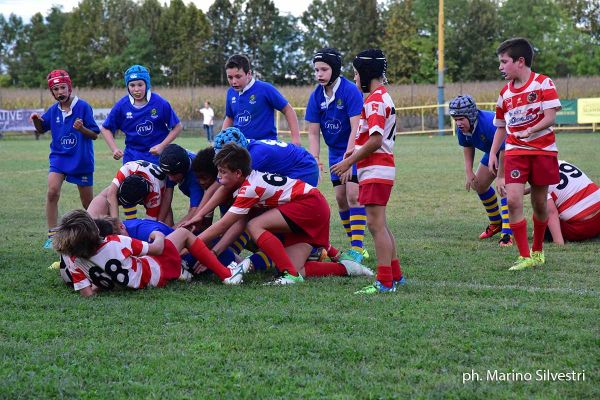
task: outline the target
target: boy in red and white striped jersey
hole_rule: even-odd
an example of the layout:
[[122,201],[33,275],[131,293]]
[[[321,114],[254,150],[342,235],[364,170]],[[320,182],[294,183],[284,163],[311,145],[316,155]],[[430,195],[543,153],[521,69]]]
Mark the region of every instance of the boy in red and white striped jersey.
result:
[[547,204],[549,217],[548,222],[548,229],[553,243],[564,244],[564,240],[573,241],[580,241],[594,238],[600,236],[600,187],[576,166],[566,161],[559,160],[560,183],[556,185],[550,185],[549,190]]
[[353,152],[339,163],[331,167],[332,172],[341,175],[350,168],[352,164],[357,163],[359,186],[359,203],[365,206],[368,226],[374,241],[377,258],[377,281],[372,285],[364,288],[356,293],[394,292],[397,286],[405,283],[401,270],[394,237],[386,222],[386,206],[390,197],[395,178],[395,168],[393,148],[395,142],[396,122],[395,106],[384,85],[387,63],[383,52],[378,49],[368,49],[358,54],[353,62],[354,70],[354,79],[358,87],[368,94],[364,102]]
[[116,287],[135,289],[165,286],[168,281],[177,279],[183,274],[179,252],[186,247],[191,254],[212,271],[226,284],[238,284],[242,282],[241,266],[233,263],[228,267],[223,266],[201,240],[197,239],[192,233],[182,228],[176,230],[166,237],[161,232],[155,231],[150,235],[151,243],[120,235],[110,235],[102,237],[96,224],[90,215],[85,210],[75,210],[65,214],[53,239],[53,248],[64,257],[69,257],[68,267],[74,287],[83,297],[89,297],[101,290],[110,290]]
[[[499,61],[499,68],[505,79],[509,81],[501,91],[496,107],[496,116],[494,120],[497,130],[490,153],[489,168],[494,173],[498,172],[497,185],[501,195],[506,191],[508,202],[510,224],[520,255],[510,270],[516,271],[541,266],[545,263],[543,248],[544,235],[548,221],[546,202],[548,186],[559,182],[558,154],[553,127],[556,114],[561,108],[556,88],[550,78],[532,71],[533,46],[525,38],[513,38],[502,43],[496,51]],[[530,251],[527,233],[527,223],[523,214],[523,200],[525,185],[529,181],[531,188],[531,199],[533,210],[533,244]],[[496,154],[506,137],[504,162],[498,162]]]

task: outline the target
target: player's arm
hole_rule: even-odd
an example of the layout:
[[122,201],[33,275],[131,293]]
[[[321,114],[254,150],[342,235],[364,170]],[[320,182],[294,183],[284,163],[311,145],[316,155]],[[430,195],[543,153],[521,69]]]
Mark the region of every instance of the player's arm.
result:
[[92,140],[96,140],[98,136],[97,133],[85,127],[82,118],[78,118],[74,121],[73,128],[77,130],[83,135],[88,138]]
[[45,131],[43,127],[43,121],[44,121],[38,113],[32,113],[30,117],[31,120],[34,126],[37,133],[42,135]]
[[248,218],[249,217],[245,216],[244,217],[235,222],[226,232],[217,243],[213,246],[212,250],[216,255],[220,255],[224,251],[235,241],[236,241],[245,229],[247,224]]
[[[496,189],[498,193],[499,193],[501,197],[507,197],[505,182],[504,163],[505,151],[501,150],[498,154],[498,172],[496,178]],[[525,190],[527,193],[527,188]],[[523,194],[529,194],[525,193]]]
[[119,218],[119,213],[118,206],[119,206],[117,197],[118,189],[117,185],[113,184],[110,184],[106,193],[106,200],[108,204],[108,209],[110,217]]
[[114,137],[113,132],[106,128],[102,126],[101,125],[100,130],[100,131],[103,137],[109,148],[113,154],[113,159],[117,160],[121,159],[123,156],[123,152],[116,144]]
[[369,138],[361,148],[354,152],[348,157],[344,159],[340,162],[331,167],[331,171],[338,175],[344,174],[352,165],[361,160],[367,157],[381,147],[383,141],[383,137],[380,133],[376,132],[376,133],[371,134]]
[[497,175],[499,165],[498,163],[497,154],[500,148],[504,142],[506,135],[506,127],[497,127],[494,137],[490,152],[488,167],[491,173]]
[[93,296],[97,294],[99,290],[98,289],[96,286],[92,285],[90,285],[79,290],[80,295],[85,298],[88,298]]
[[240,219],[244,218],[244,215],[240,214],[236,214],[229,211],[218,221],[209,227],[198,236],[198,238],[202,239],[204,243],[211,243],[215,239],[221,236],[232,226]]
[[222,127],[223,130],[232,126],[233,126],[233,118],[229,116],[226,116],[223,122]]
[[308,128],[309,151],[312,156],[316,159],[320,171],[324,170],[323,169],[323,165],[320,161],[320,124],[316,123],[310,122]]
[[168,216],[171,209],[172,201],[173,197],[174,189],[173,187],[166,187],[163,192],[161,197],[161,201],[160,208],[158,216],[158,221],[165,222]]
[[550,197],[547,201],[548,224],[547,226],[552,236],[553,242],[557,244],[564,245],[564,240],[561,229],[560,224],[559,213],[557,208],[553,200]]
[[475,175],[473,172],[473,167],[475,151],[475,147],[463,147],[463,153],[465,172],[465,189],[469,192],[471,188],[475,179]]
[[525,131],[516,133],[515,136],[522,138],[526,138],[530,136],[536,132],[543,130],[555,124],[556,115],[557,111],[557,108],[550,108],[544,110],[544,117],[537,123],[533,126],[526,129]]
[[188,227],[198,223],[202,221],[204,217],[213,211],[218,206],[224,202],[232,196],[223,186],[219,186],[212,197],[201,207],[197,210],[194,216],[188,220],[188,222],[183,226]]
[[165,236],[162,232],[158,231],[153,231],[149,236],[149,241],[150,239],[147,255],[160,255],[163,253]]
[[360,115],[356,115],[356,116],[349,117],[350,124],[351,128],[347,146],[346,153],[349,156],[354,150],[356,135],[357,132],[360,119]]
[[296,145],[301,146],[299,127],[298,119],[295,111],[289,103],[281,110],[284,115],[291,132],[291,142]]

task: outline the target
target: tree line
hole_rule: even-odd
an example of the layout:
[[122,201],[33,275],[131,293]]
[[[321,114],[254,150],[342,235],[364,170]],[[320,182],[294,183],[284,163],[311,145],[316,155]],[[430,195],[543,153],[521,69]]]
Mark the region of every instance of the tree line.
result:
[[[54,6],[45,16],[37,12],[28,23],[12,13],[8,18],[0,15],[0,86],[44,87],[46,73],[53,69],[68,69],[77,86],[108,87],[122,84],[123,71],[132,64],[142,64],[150,68],[153,85],[226,85],[223,66],[230,54],[241,53],[250,56],[256,74],[263,79],[278,84],[302,85],[314,82],[312,71],[312,54],[321,47],[337,47],[344,56],[344,73],[350,77],[352,56],[369,47],[382,47],[388,58],[388,78],[391,83],[434,83],[437,75],[437,30],[438,0],[393,0],[379,5],[376,0],[313,0],[300,18],[280,13],[272,0],[215,0],[206,14],[192,3],[187,5],[181,0],[172,0],[168,6],[156,0],[82,0],[71,12],[63,12],[61,6]],[[454,0],[445,2],[445,45],[446,79],[451,82],[459,82],[498,79],[495,47],[508,37],[523,36],[531,40],[536,50],[533,69],[554,77],[573,75],[600,75],[600,2],[593,0]]]

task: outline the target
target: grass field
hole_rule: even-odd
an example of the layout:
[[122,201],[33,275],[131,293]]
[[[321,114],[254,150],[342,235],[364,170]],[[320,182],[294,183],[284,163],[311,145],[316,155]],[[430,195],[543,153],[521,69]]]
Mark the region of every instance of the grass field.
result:
[[[268,275],[250,276],[241,287],[226,287],[210,279],[171,284],[168,288],[107,294],[84,300],[63,284],[56,272],[46,269],[58,257],[41,248],[46,232],[44,213],[48,140],[13,139],[0,141],[0,398],[158,398],[250,398],[444,398],[600,398],[600,275],[599,240],[563,246],[546,245],[546,266],[541,270],[513,273],[506,271],[517,255],[516,248],[499,248],[495,241],[476,240],[485,225],[484,211],[474,193],[465,193],[461,150],[453,137],[402,137],[397,138],[397,180],[388,214],[408,280],[407,285],[394,295],[363,297],[351,294],[370,281],[365,278],[318,278],[294,287],[264,287]],[[572,161],[598,182],[600,141],[598,134],[560,134],[558,143],[562,158]],[[118,167],[101,140],[96,143],[96,192],[108,183]],[[536,370],[585,373],[585,382],[536,381]],[[487,371],[531,373],[530,382],[493,382],[486,379]],[[60,202],[61,213],[80,206],[75,186],[66,184]],[[332,243],[342,247],[346,242],[337,218],[332,218]],[[186,137],[177,142],[195,151],[206,142]],[[463,383],[463,373],[478,372],[481,381]],[[176,214],[182,214],[185,202],[176,194]],[[332,188],[326,183],[321,188],[333,205]],[[374,249],[369,236],[367,246]]]

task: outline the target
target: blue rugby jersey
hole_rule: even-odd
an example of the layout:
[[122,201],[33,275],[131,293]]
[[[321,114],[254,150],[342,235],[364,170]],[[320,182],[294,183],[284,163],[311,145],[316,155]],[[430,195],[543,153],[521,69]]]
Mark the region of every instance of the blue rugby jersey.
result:
[[[456,135],[460,146],[465,147],[473,147],[478,149],[487,154],[490,152],[497,127],[494,126],[493,121],[495,116],[495,112],[478,110],[478,116],[475,128],[472,134],[464,134],[457,126],[456,131]],[[505,145],[504,142],[501,146],[500,150],[504,150]]]
[[356,85],[344,77],[340,77],[340,81],[339,86],[335,89],[329,104],[326,103],[324,88],[318,85],[310,96],[307,106],[305,120],[312,123],[319,123],[324,140],[330,150],[337,154],[341,153],[342,156],[345,153],[351,131],[350,118],[356,116],[360,116],[363,105],[363,97]]
[[318,166],[314,157],[307,151],[303,148],[294,144],[272,140],[255,140],[249,139],[248,150],[251,156],[252,162],[252,169],[264,172],[274,173],[295,179],[299,179],[313,186],[317,187],[318,175]]
[[88,138],[73,127],[74,122],[78,118],[82,119],[84,126],[94,132],[99,133],[99,128],[94,120],[91,106],[87,102],[74,96],[71,106],[71,110],[64,118],[58,102],[51,106],[42,116],[42,126],[44,131],[50,130],[52,138],[50,145],[50,151],[49,158],[50,166],[55,168],[65,174],[71,174],[75,175],[91,173],[94,171],[94,159],[93,140]]
[[[125,135],[124,163],[128,161],[141,159],[156,163],[158,158],[149,153],[150,148],[161,143],[166,138],[168,134],[180,121],[169,102],[164,99],[156,93],[151,93],[149,102],[141,108],[134,107],[128,95],[120,99],[112,108],[107,118],[102,125],[114,133],[120,129]],[[129,150],[133,150],[131,156]]]
[[254,79],[245,89],[241,94],[230,87],[227,92],[226,101],[226,116],[233,119],[233,126],[241,130],[245,137],[251,139],[268,139],[277,140],[277,132],[275,124],[275,110],[281,111],[289,103],[274,86],[268,83]]

